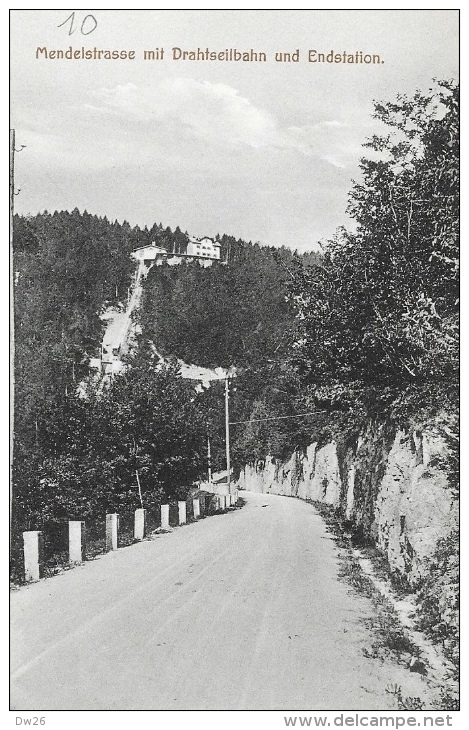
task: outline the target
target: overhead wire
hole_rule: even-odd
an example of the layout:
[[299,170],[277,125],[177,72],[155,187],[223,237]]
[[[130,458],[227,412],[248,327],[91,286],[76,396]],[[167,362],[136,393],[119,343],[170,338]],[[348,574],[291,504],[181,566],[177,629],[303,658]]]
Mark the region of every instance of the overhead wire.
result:
[[317,415],[317,412],[308,412],[289,416],[267,417],[258,419],[252,419],[241,421],[229,422],[229,425],[235,425],[251,423],[258,422],[273,420],[282,420],[286,419],[299,418],[310,415]]

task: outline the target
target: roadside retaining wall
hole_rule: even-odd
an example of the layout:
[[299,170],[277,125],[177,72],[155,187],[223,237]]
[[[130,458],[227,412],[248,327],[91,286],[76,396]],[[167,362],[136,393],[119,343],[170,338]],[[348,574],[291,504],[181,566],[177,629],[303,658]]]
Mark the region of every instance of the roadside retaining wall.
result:
[[295,451],[286,462],[268,458],[246,466],[235,483],[236,488],[258,492],[278,494],[325,503],[337,509],[343,518],[350,522],[351,530],[360,533],[364,539],[371,539],[388,560],[391,570],[404,576],[411,585],[417,586],[428,569],[428,561],[434,555],[438,541],[446,538],[457,529],[459,504],[449,488],[447,476],[438,465],[445,453],[445,442],[436,432],[416,430],[408,432],[394,429],[385,424],[372,424],[351,443],[339,445],[334,441],[321,445],[313,442],[304,452]]

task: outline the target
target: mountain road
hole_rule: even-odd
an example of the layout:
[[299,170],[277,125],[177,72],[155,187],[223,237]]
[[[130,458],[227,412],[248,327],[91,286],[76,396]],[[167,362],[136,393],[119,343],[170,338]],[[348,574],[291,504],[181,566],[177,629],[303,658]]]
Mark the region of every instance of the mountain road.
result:
[[11,598],[11,701],[13,710],[376,710],[397,709],[394,696],[384,690],[389,683],[398,683],[408,695],[418,693],[420,678],[401,665],[364,656],[375,639],[363,621],[375,611],[370,600],[355,593],[339,576],[339,550],[313,505],[286,497],[240,492],[245,504],[242,508],[210,517],[94,559],[63,573],[13,591]]

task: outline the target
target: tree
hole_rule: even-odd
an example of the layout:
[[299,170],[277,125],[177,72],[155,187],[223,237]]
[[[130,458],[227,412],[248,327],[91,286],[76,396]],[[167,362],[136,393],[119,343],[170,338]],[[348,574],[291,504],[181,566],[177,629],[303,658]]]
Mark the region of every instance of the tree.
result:
[[280,357],[285,354],[292,339],[292,332],[295,323],[293,313],[286,302],[286,282],[294,256],[291,251],[265,248],[255,245],[246,244],[238,250],[239,256],[227,266],[215,264],[206,270],[195,263],[176,267],[163,266],[152,269],[146,281],[140,320],[145,337],[154,341],[156,347],[164,354],[173,354],[187,362],[195,362],[200,365],[230,367],[234,365],[257,367],[269,360]]
[[359,402],[378,407],[407,393],[409,399],[418,389],[425,388],[435,397],[435,404],[455,395],[457,380],[458,248],[458,160],[459,146],[458,115],[459,89],[451,83],[441,82],[436,90],[425,96],[418,92],[411,98],[400,96],[395,103],[376,103],[374,115],[388,127],[388,134],[373,137],[365,146],[374,153],[361,161],[362,180],[354,185],[349,198],[349,212],[357,222],[355,233],[341,229],[327,247],[321,266],[297,270],[288,296],[296,309],[301,332],[296,347],[296,361],[307,381],[315,386],[318,396],[330,401],[350,405]]
[[140,506],[136,474],[138,470],[145,507],[154,507],[164,499],[185,498],[189,486],[206,472],[206,431],[205,420],[194,401],[195,393],[193,386],[180,378],[176,366],[158,367],[150,353],[143,347],[126,372],[116,377],[109,388],[100,393],[91,389],[86,399],[73,393],[47,406],[40,424],[41,442],[37,449],[25,454],[19,453],[15,470],[16,495],[15,504],[15,523],[40,526],[46,520],[95,517],[111,510],[130,510]]
[[96,400],[94,418],[96,459],[108,456],[113,472],[112,484],[114,488],[127,490],[136,483],[136,470],[138,470],[144,496],[152,497],[153,492],[171,498],[183,493],[184,497],[188,488],[205,470],[205,424],[194,402],[195,392],[192,384],[181,379],[177,367],[173,365],[161,366],[149,350],[142,346],[124,374],[116,377],[105,398]]

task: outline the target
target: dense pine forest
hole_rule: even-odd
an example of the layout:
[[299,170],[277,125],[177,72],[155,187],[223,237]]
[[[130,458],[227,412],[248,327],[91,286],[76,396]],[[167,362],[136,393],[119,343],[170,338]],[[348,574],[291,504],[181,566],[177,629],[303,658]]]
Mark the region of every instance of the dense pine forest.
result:
[[[82,388],[89,378],[89,359],[99,355],[104,326],[100,316],[107,307],[123,307],[136,269],[130,251],[153,241],[172,252],[184,251],[189,235],[157,225],[143,229],[76,211],[14,218],[15,326],[15,410],[13,523],[15,530],[34,529],[67,517],[88,518],[113,507],[120,510],[134,506],[137,498],[135,483],[137,469],[147,506],[185,493],[193,482],[207,473],[206,446],[208,434],[213,436],[214,466],[222,467],[222,396],[218,388],[195,398],[193,385],[181,380],[171,356],[202,365],[252,368],[257,383],[274,363],[283,362],[294,331],[294,313],[286,302],[286,283],[296,262],[320,259],[315,253],[300,257],[287,249],[279,251],[220,235],[222,264],[204,270],[196,263],[153,270],[145,284],[144,304],[139,315],[143,331],[138,347],[132,351],[128,371],[103,392],[90,385],[85,395]],[[152,343],[169,359],[167,368],[157,368]],[[244,412],[250,412],[255,382]]]
[[[361,162],[361,179],[350,189],[349,212],[357,222],[354,232],[340,230],[320,253],[297,254],[288,248],[273,249],[219,234],[222,262],[206,270],[194,263],[154,268],[149,272],[138,317],[140,332],[137,345],[128,357],[128,368],[101,393],[90,385],[85,395],[77,389],[89,376],[88,359],[99,354],[104,326],[100,316],[108,306],[123,307],[136,266],[129,252],[152,241],[172,252],[184,251],[189,234],[157,224],[143,229],[76,210],[14,217],[15,397],[13,488],[13,534],[68,518],[83,519],[114,509],[139,507],[135,483],[139,473],[145,507],[186,493],[189,486],[207,474],[206,441],[212,437],[214,468],[224,468],[223,396],[221,383],[197,395],[192,384],[179,378],[176,358],[203,366],[235,368],[231,401],[231,420],[251,422],[233,426],[232,455],[235,470],[268,454],[280,457],[317,439],[325,440],[338,430],[355,428],[366,419],[384,413],[401,423],[438,416],[452,448],[449,469],[456,484],[458,353],[458,89],[443,82],[434,96],[421,95],[376,105],[376,116],[386,124],[389,133],[368,141],[369,155]],[[165,368],[158,367],[158,352],[169,361]],[[308,412],[304,419],[284,418]]]

